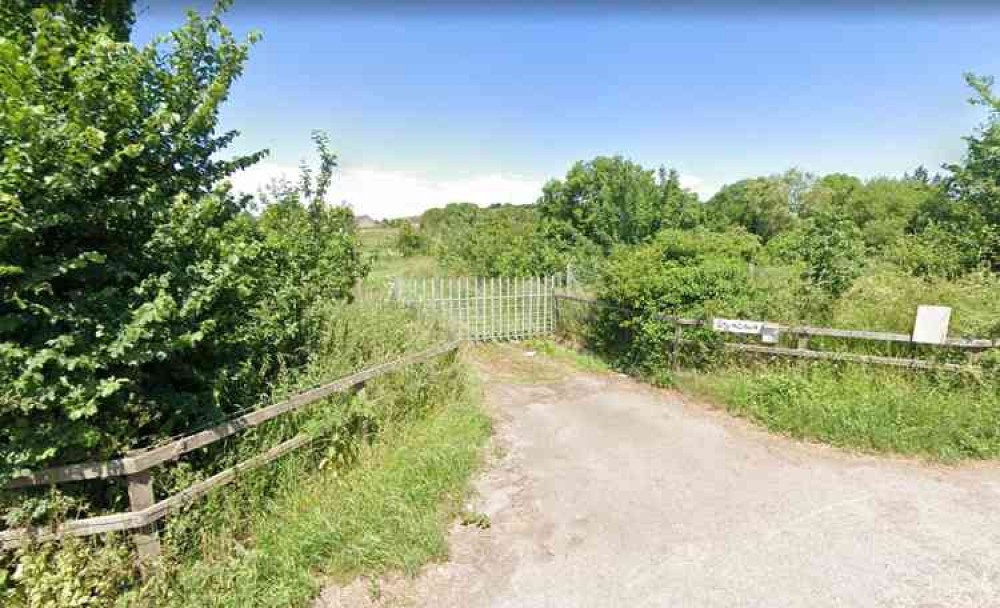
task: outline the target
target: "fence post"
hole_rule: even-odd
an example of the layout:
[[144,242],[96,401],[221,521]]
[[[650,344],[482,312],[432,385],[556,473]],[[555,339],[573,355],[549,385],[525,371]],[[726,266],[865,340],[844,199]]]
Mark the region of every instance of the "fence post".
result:
[[683,326],[679,323],[675,323],[673,346],[671,353],[671,366],[675,371],[679,369],[679,351],[680,345],[683,335]]
[[[151,472],[147,470],[126,476],[131,511],[136,512],[141,511],[155,504]],[[141,568],[145,571],[160,557],[160,545],[155,524],[150,525],[136,530],[132,533],[132,539],[135,544]]]
[[554,286],[550,296],[552,299],[553,328],[553,333],[558,333],[561,324],[561,320],[559,302],[559,298],[555,295],[556,287]]

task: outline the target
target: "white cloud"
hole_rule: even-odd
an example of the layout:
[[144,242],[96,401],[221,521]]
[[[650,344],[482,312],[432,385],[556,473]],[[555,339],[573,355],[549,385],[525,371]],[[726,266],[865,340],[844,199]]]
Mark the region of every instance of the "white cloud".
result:
[[720,188],[707,182],[703,178],[692,175],[680,174],[680,183],[683,188],[697,193],[702,200],[707,200]]
[[[434,180],[418,173],[367,168],[346,168],[335,175],[328,197],[331,202],[350,204],[357,215],[369,215],[377,219],[417,215],[429,208],[442,206],[450,202],[466,201],[484,205],[500,202],[524,204],[535,202],[541,193],[543,181],[513,174],[486,174],[465,178]],[[262,162],[232,176],[231,181],[235,190],[252,194],[272,180],[283,178],[294,181],[298,174],[298,167]],[[697,176],[682,174],[680,178],[682,186],[697,193],[705,200],[718,189]]]
[[[366,214],[378,218],[418,215],[428,208],[442,206],[450,202],[467,201],[483,205],[499,202],[522,204],[534,202],[541,193],[542,182],[524,176],[501,174],[487,174],[467,178],[435,180],[417,173],[365,168],[349,168],[338,172],[335,176],[328,197],[332,202],[347,202],[358,215]],[[234,189],[241,192],[253,193],[273,179],[284,178],[294,180],[298,173],[298,168],[263,162],[236,174],[231,179]]]

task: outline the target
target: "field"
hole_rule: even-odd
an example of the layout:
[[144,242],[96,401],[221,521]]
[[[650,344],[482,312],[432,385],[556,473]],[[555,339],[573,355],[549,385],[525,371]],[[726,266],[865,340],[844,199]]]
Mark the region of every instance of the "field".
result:
[[365,283],[379,285],[393,278],[427,278],[444,276],[444,271],[436,257],[427,253],[405,256],[395,247],[399,229],[390,227],[359,228],[359,240],[365,253],[371,257],[372,267]]

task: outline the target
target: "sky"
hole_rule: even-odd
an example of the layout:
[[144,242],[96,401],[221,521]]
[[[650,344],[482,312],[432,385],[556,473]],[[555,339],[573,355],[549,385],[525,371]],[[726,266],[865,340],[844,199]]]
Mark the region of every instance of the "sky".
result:
[[[376,218],[409,216],[452,201],[533,203],[547,180],[563,177],[573,163],[600,155],[621,155],[650,168],[677,168],[684,184],[705,199],[726,183],[797,167],[820,175],[840,171],[860,176],[899,175],[922,164],[933,171],[962,157],[965,136],[985,119],[984,109],[971,106],[962,73],[1000,74],[1000,12],[978,3],[838,3],[836,8],[803,11],[792,2],[711,4],[693,10],[681,4],[520,2],[481,4],[425,1],[413,4],[378,1],[352,4],[297,1],[236,0],[224,20],[240,37],[253,29],[263,33],[221,116],[222,127],[242,132],[231,152],[271,151],[262,163],[232,178],[237,189],[251,192],[274,177],[295,175],[300,162],[314,159],[310,134],[315,128],[328,132],[341,163],[330,197]],[[137,0],[138,17],[132,40],[139,45],[181,24],[186,6],[207,11],[207,1]]]

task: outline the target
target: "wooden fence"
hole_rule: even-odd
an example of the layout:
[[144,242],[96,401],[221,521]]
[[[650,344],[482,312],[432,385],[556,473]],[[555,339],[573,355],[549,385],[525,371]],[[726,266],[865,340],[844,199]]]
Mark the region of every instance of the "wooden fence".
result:
[[556,290],[565,285],[565,277],[561,275],[539,277],[498,277],[486,278],[464,277],[432,278],[398,278],[374,289],[369,288],[357,294],[364,300],[373,301],[389,299],[419,308],[430,315],[445,320],[461,338],[472,341],[518,340],[551,333],[555,326],[554,310]]
[[160,501],[154,499],[151,468],[177,459],[182,455],[335,394],[358,391],[369,380],[412,364],[426,361],[456,351],[461,341],[452,341],[421,352],[378,365],[301,393],[281,402],[242,415],[210,428],[149,449],[138,451],[119,459],[57,467],[39,471],[14,479],[3,487],[7,489],[118,477],[126,477],[131,511],[65,522],[53,528],[22,528],[0,532],[0,548],[9,549],[27,539],[50,540],[70,536],[87,536],[119,531],[132,531],[140,561],[147,562],[159,555],[159,543],[154,526],[157,521],[216,489],[235,480],[240,474],[264,466],[285,454],[303,447],[314,441],[317,437],[301,434]]
[[[674,324],[674,332],[671,357],[676,365],[681,344],[693,342],[684,338],[685,327],[706,327],[714,331],[758,341],[757,343],[744,341],[724,342],[721,346],[728,350],[784,357],[842,361],[909,368],[958,372],[977,372],[981,369],[974,363],[979,354],[988,349],[1000,347],[1000,340],[949,337],[939,344],[915,343],[910,334],[788,325],[768,322],[750,322],[759,325],[762,331],[755,334],[748,334],[745,330],[731,327],[724,323],[716,323],[712,320],[693,319],[667,315],[657,315],[659,319]],[[849,352],[809,349],[810,338],[836,338],[849,340],[916,345],[960,350],[972,354],[972,360],[964,363],[944,362],[923,359],[882,356]],[[555,294],[557,300],[578,302],[590,306],[617,307],[601,301],[564,294]],[[795,338],[795,347],[780,346],[780,338],[788,336]],[[764,343],[764,332],[772,342]]]
[[554,328],[554,291],[565,282],[560,276],[514,278],[473,278],[395,279],[383,287],[356,293],[364,301],[395,300],[447,321],[454,329],[458,339],[420,353],[382,364],[299,394],[286,400],[237,417],[208,429],[112,460],[62,466],[38,471],[13,479],[3,487],[9,489],[120,477],[126,478],[131,511],[63,522],[57,526],[25,528],[0,531],[0,549],[9,549],[30,538],[42,541],[72,536],[88,536],[120,531],[130,531],[135,542],[140,561],[147,562],[159,555],[159,544],[155,528],[156,522],[237,478],[240,474],[263,466],[290,452],[310,444],[316,437],[300,434],[158,502],[153,492],[152,469],[188,453],[337,393],[360,390],[366,381],[386,373],[454,351],[464,340],[481,341],[521,339],[551,333]]
[[[427,350],[384,363],[232,419],[208,429],[112,460],[56,467],[17,477],[3,487],[9,489],[118,477],[126,477],[131,511],[65,522],[53,528],[25,528],[0,531],[0,549],[9,549],[29,538],[48,540],[71,536],[86,536],[118,531],[131,531],[141,560],[145,562],[160,554],[154,523],[243,474],[263,466],[285,454],[310,444],[316,437],[301,434],[158,502],[153,494],[152,469],[229,436],[338,393],[359,390],[369,379],[455,351],[461,342],[521,339],[554,333],[560,317],[559,301],[574,301],[590,306],[611,306],[607,303],[558,292],[567,287],[566,276],[518,278],[480,278],[396,279],[382,287],[358,295],[376,301],[395,300],[443,319],[455,328],[458,339]],[[912,343],[911,336],[905,334],[760,323],[769,333],[771,344],[746,342],[755,338],[742,329],[731,332],[743,335],[743,341],[723,343],[725,349],[776,356],[846,361],[913,368],[958,371],[979,370],[970,364],[809,349],[809,338],[837,338],[892,343]],[[671,358],[675,365],[681,345],[691,341],[684,338],[684,328],[705,327],[728,333],[727,326],[704,320],[661,315],[660,319],[675,325]],[[949,338],[937,346],[975,353],[1000,346],[1000,340]],[[778,335],[795,337],[795,348],[779,346]]]

